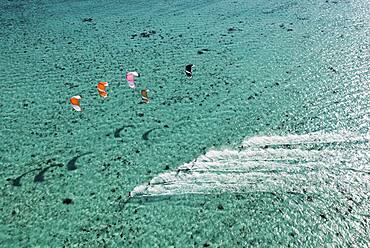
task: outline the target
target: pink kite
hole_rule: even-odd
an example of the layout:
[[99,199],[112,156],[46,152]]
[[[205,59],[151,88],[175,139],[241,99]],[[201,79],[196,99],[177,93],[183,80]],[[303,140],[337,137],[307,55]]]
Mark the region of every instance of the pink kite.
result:
[[128,82],[130,88],[134,89],[136,88],[135,81],[135,77],[139,77],[140,76],[139,73],[134,71],[135,72],[127,72],[126,75],[126,79]]

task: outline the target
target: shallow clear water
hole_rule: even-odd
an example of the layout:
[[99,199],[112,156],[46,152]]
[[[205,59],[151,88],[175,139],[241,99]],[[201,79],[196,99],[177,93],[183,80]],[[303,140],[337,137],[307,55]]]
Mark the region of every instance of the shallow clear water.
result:
[[[111,1],[104,3],[97,1],[1,1],[0,18],[1,50],[0,73],[3,83],[0,105],[1,115],[0,177],[2,181],[0,245],[6,247],[123,247],[366,247],[370,245],[369,124],[370,93],[369,88],[369,1],[179,1]],[[137,70],[142,74],[137,80],[138,89],[149,88],[150,104],[141,104],[140,94],[131,90],[120,74],[121,64],[125,71]],[[75,112],[66,99],[77,94],[82,96],[81,105],[83,112]],[[104,100],[97,94],[96,83],[109,80],[108,97]],[[191,63],[195,65],[192,79],[185,77],[184,66]],[[73,164],[76,170],[68,170]]]

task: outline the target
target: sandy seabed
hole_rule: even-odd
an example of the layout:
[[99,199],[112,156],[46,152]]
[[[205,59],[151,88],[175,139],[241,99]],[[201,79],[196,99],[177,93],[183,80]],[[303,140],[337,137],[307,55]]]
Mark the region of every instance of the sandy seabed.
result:
[[[1,132],[0,160],[1,196],[0,247],[366,247],[370,245],[369,109],[370,105],[369,81],[369,3],[365,1],[297,1],[293,0],[265,1],[178,1],[10,1],[0,0],[0,19],[1,50],[0,73],[3,84],[0,104]],[[150,103],[143,104],[139,93],[130,89],[120,73],[121,65],[124,71],[139,71],[141,75],[137,80],[137,90],[149,88]],[[73,95],[81,95],[82,112],[75,112],[67,100]],[[99,97],[96,87],[98,81],[108,81],[108,98]],[[194,63],[193,78],[185,77],[184,66]]]

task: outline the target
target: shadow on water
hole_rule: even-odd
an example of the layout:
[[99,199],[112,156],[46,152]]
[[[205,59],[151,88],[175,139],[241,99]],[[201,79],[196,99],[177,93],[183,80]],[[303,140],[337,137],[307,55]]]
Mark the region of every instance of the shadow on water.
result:
[[92,152],[86,152],[86,153],[73,157],[67,164],[67,170],[72,171],[70,170],[75,170],[77,169],[76,162],[78,159],[79,158],[86,155],[92,154]]
[[42,182],[46,179],[44,179],[44,175],[50,168],[55,167],[63,167],[64,165],[60,163],[58,164],[51,165],[41,170],[34,178],[34,182]]
[[[38,168],[32,169],[13,179],[9,178],[8,177],[7,181],[10,181],[11,185],[17,187],[18,187],[22,186],[21,181],[22,178],[27,175],[31,173],[37,171],[41,171],[37,174],[36,174],[33,181],[36,183],[40,183],[45,181],[45,173],[51,169],[51,168],[56,167],[60,168],[64,166],[64,164],[62,163],[56,163],[48,166],[44,168]],[[86,152],[86,153],[73,157],[67,164],[67,169],[68,171],[75,170],[77,169],[76,162],[80,157],[90,154],[92,154],[92,152]],[[52,160],[49,159],[46,163],[41,163],[43,164],[47,164],[51,163]]]
[[131,125],[126,125],[122,126],[122,127],[115,130],[114,133],[114,137],[116,138],[120,138],[120,134],[123,129],[128,128],[132,128],[135,126]]

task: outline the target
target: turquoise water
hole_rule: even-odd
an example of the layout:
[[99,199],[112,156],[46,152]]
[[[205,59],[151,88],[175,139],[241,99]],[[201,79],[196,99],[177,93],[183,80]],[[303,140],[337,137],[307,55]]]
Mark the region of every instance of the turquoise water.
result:
[[[1,54],[0,73],[3,83],[1,98],[1,206],[0,247],[369,247],[370,242],[369,89],[369,5],[368,1],[162,1],[32,1],[2,1],[0,11]],[[142,74],[137,80],[138,89],[149,88],[150,104],[142,104],[139,93],[132,91],[120,77],[121,64],[125,71],[136,70]],[[66,100],[77,94],[82,96],[81,105],[83,112],[75,112]],[[108,98],[101,99],[95,85],[100,81],[109,81]],[[187,78],[184,73],[185,64],[195,64],[192,79]],[[68,170],[75,158],[76,170]],[[146,139],[143,135],[151,130]]]

